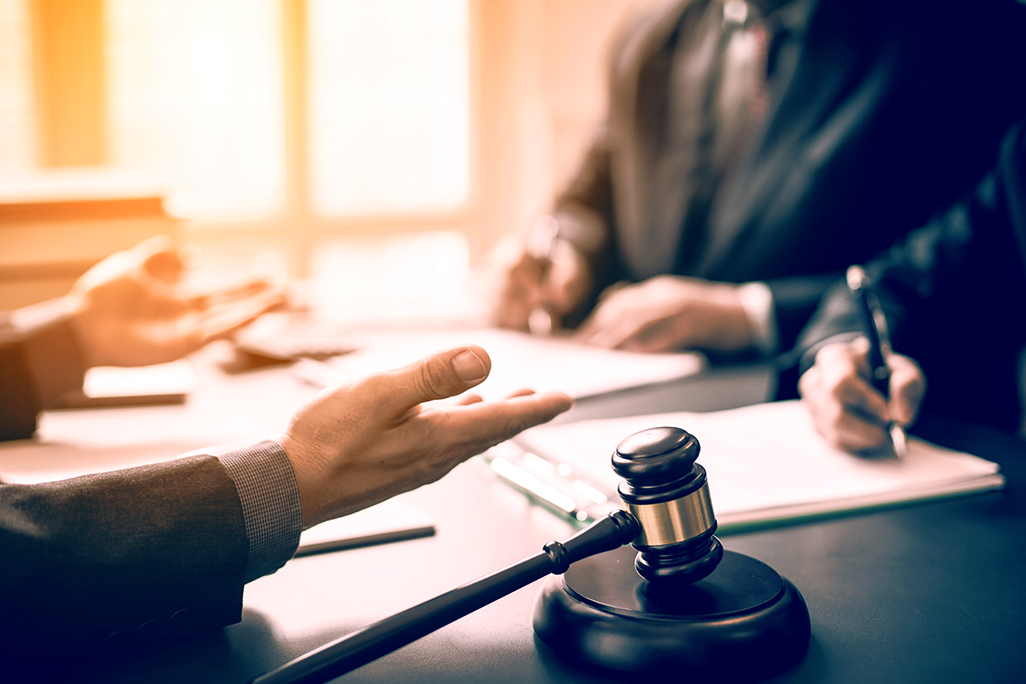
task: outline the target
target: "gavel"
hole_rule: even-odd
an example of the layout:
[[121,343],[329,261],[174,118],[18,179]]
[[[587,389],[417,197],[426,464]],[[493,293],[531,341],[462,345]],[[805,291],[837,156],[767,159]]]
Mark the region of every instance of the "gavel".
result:
[[[792,666],[804,656],[811,635],[808,611],[797,588],[766,565],[742,554],[725,551],[715,532],[717,527],[705,469],[696,462],[700,452],[699,440],[679,427],[658,427],[635,433],[619,443],[612,457],[612,468],[622,478],[618,490],[624,506],[563,542],[550,541],[534,556],[372,624],[303,655],[253,680],[253,684],[309,684],[330,680],[408,644],[516,590],[551,574],[535,605],[534,628],[540,639],[568,660],[620,672],[684,671],[691,673],[721,672],[736,678],[769,676]],[[624,572],[621,561],[629,543],[637,552],[632,571]]]

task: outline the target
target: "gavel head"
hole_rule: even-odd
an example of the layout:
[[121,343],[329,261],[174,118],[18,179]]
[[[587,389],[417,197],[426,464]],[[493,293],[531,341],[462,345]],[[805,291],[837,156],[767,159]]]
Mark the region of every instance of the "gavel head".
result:
[[695,462],[701,449],[697,439],[681,428],[659,427],[638,432],[621,441],[612,458],[612,468],[623,479],[619,486],[619,493],[626,509],[639,522],[639,531],[632,544],[639,552],[635,564],[638,573],[648,581],[672,580],[687,583],[698,581],[709,575],[721,560],[723,553],[722,545],[714,535],[717,526],[711,503],[705,469]]

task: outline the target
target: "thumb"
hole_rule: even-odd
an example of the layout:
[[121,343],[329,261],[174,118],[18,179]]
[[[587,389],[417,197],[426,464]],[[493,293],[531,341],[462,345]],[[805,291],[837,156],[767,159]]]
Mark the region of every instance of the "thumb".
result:
[[903,425],[911,424],[916,418],[926,390],[926,379],[921,369],[915,361],[905,356],[894,354],[889,361],[892,370],[890,386],[891,399],[889,403],[889,413],[891,419]]
[[139,244],[130,251],[136,255],[146,272],[152,277],[159,281],[171,283],[179,279],[186,268],[178,250],[174,248],[170,239],[166,236],[156,236]]
[[477,345],[466,345],[441,351],[426,357],[394,372],[396,377],[396,388],[401,395],[404,403],[411,407],[427,401],[445,399],[459,394],[483,382],[487,377],[491,368],[491,360],[486,351]]

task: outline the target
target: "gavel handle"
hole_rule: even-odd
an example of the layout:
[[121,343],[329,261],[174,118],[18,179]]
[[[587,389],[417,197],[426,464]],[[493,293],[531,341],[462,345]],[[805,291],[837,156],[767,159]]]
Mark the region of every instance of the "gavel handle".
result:
[[318,648],[252,680],[252,684],[306,684],[321,683],[346,673],[414,641],[546,575],[564,573],[572,562],[614,549],[633,541],[639,525],[633,516],[623,511],[617,511],[598,521],[563,543],[551,542],[545,545],[543,552],[370,625]]

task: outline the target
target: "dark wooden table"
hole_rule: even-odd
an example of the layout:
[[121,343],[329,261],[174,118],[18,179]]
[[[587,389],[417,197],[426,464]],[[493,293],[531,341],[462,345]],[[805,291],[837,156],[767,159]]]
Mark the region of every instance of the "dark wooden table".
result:
[[[969,425],[924,422],[918,431],[926,438],[1000,462],[1009,484],[1002,491],[724,537],[724,547],[762,559],[799,587],[811,613],[812,639],[808,655],[797,667],[772,681],[829,683],[906,682],[1026,682],[1026,442]],[[577,529],[498,482],[483,464],[471,461],[441,481],[403,497],[436,519],[435,537],[294,559],[282,570],[247,586],[242,622],[193,640],[109,661],[82,663],[76,681],[135,682],[241,683],[348,632],[537,552],[546,541],[568,537]],[[572,668],[534,637],[531,614],[538,588],[537,582],[340,679],[345,682],[511,682],[612,682],[622,680]],[[729,370],[669,386],[578,404],[572,417],[718,408],[756,401],[766,389],[764,372],[757,368]],[[176,412],[179,418],[225,410],[226,396],[259,396],[266,403],[249,411],[272,435],[305,392],[281,368],[238,376],[214,372],[187,407],[133,410]],[[74,416],[53,416],[49,425],[58,435],[75,429]],[[92,422],[118,418],[118,413],[94,414]]]

